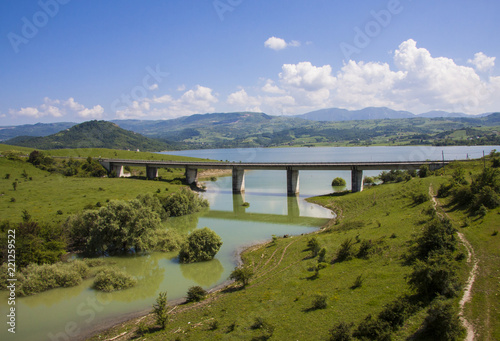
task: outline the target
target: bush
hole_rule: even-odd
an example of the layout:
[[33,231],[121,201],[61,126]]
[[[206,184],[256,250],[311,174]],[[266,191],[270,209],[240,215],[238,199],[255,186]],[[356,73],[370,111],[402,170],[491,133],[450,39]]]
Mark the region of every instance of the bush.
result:
[[499,206],[500,206],[500,196],[489,186],[484,186],[476,196],[474,202],[473,206],[476,210],[481,206],[483,206],[489,209],[493,209]]
[[318,254],[318,262],[320,263],[325,261],[326,253],[327,252],[326,248],[322,247]]
[[153,311],[152,311],[155,315],[156,319],[156,323],[161,326],[162,329],[165,329],[168,321],[169,317],[167,310],[167,292],[160,292],[158,298],[157,296],[156,302],[153,306]]
[[307,243],[308,251],[309,249],[312,253],[312,257],[316,257],[318,254],[320,250],[320,246],[319,242],[316,237],[313,237],[309,239]]
[[373,319],[371,315],[368,315],[359,325],[357,329],[354,331],[353,336],[362,340],[379,341],[391,341],[391,328],[388,322],[380,319]]
[[353,244],[352,239],[346,239],[341,243],[340,248],[337,252],[336,257],[334,261],[336,262],[340,262],[351,259],[354,253],[353,248]]
[[379,313],[378,318],[379,319],[387,322],[391,327],[394,330],[403,325],[406,320],[416,311],[417,307],[413,305],[408,298],[403,296],[404,297],[400,297],[386,305],[383,310]]
[[198,212],[208,207],[209,205],[207,200],[202,198],[195,193],[190,190],[186,189],[182,189],[175,193],[161,199],[161,202],[165,210],[169,216],[180,216],[193,213]]
[[343,178],[337,177],[333,179],[331,185],[334,186],[346,186],[346,182]]
[[188,289],[187,296],[186,298],[187,302],[197,302],[202,300],[206,297],[207,293],[202,287],[198,286],[193,286]]
[[245,267],[241,266],[234,269],[231,273],[229,279],[234,280],[241,283],[242,286],[244,287],[249,284],[250,279],[252,278],[254,274],[253,269],[249,267]]
[[437,192],[437,196],[440,198],[445,198],[449,196],[454,187],[455,186],[451,183],[447,184],[441,184]]
[[329,341],[352,341],[353,339],[351,330],[353,326],[353,324],[348,324],[342,321],[337,324],[329,331],[330,335]]
[[429,166],[424,164],[425,165],[420,166],[419,170],[418,171],[418,175],[420,178],[424,178],[430,175],[431,175],[431,170],[430,172]]
[[326,309],[327,307],[327,296],[323,294],[319,294],[315,295],[312,303],[311,310]]
[[410,250],[412,257],[423,260],[427,259],[430,254],[434,252],[452,252],[456,250],[457,246],[457,241],[455,237],[456,230],[448,219],[433,218],[423,229],[421,235],[417,238],[415,243]]
[[413,193],[412,196],[413,201],[415,205],[418,205],[427,202],[430,198],[429,199],[429,194],[425,193],[421,193],[417,194]]
[[364,184],[367,185],[371,185],[375,183],[375,181],[373,177],[365,177],[363,181]]
[[456,309],[453,307],[451,302],[446,302],[438,298],[431,306],[428,311],[428,314],[424,322],[424,333],[430,336],[434,340],[441,340],[445,341],[462,339],[465,335],[465,330],[461,323]]
[[407,278],[409,284],[421,297],[428,298],[432,298],[438,295],[442,295],[448,297],[455,297],[460,287],[458,277],[456,274],[456,266],[450,259],[448,254],[438,253],[431,254],[426,262],[419,260],[414,264],[413,271]]
[[359,275],[355,280],[352,286],[351,285],[351,289],[355,289],[361,287],[363,283],[364,279],[365,278],[361,275]]
[[124,272],[118,269],[114,268],[108,268],[98,272],[94,281],[93,287],[97,290],[107,292],[111,292],[128,288],[136,285],[137,281],[136,279]]
[[365,258],[365,259],[369,258],[369,256],[374,245],[372,241],[370,240],[362,240],[357,254],[356,255],[357,258]]
[[185,241],[185,237],[173,229],[169,229],[165,230],[161,229],[155,232],[156,243],[154,247],[154,251],[169,252],[179,250]]
[[470,186],[467,186],[463,185],[465,186],[460,186],[452,188],[452,202],[460,206],[468,207],[466,206],[468,206],[474,201],[475,197],[473,192],[472,191]]
[[215,255],[219,250],[222,244],[221,238],[213,231],[205,227],[203,229],[199,229],[194,231],[187,237],[187,241],[183,244],[179,253],[179,259],[181,263],[190,263],[202,261],[207,261],[213,259]]

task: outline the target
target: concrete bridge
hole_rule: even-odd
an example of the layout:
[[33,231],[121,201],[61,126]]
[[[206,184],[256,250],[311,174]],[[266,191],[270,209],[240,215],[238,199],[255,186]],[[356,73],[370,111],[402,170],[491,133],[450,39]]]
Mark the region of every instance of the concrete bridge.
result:
[[452,161],[420,161],[372,162],[278,162],[272,163],[250,162],[227,162],[203,161],[199,162],[187,161],[162,161],[140,160],[108,159],[99,159],[100,163],[109,172],[115,171],[117,176],[120,177],[124,175],[123,168],[125,166],[146,167],[146,174],[149,179],[153,179],[158,177],[158,168],[185,168],[186,181],[189,185],[197,182],[198,173],[198,169],[232,169],[232,187],[233,193],[241,193],[245,191],[245,170],[286,170],[287,176],[287,194],[291,196],[295,195],[299,193],[299,170],[336,170],[351,171],[351,176],[352,192],[359,192],[363,190],[363,170],[417,170],[423,165],[427,165],[432,171],[440,168]]

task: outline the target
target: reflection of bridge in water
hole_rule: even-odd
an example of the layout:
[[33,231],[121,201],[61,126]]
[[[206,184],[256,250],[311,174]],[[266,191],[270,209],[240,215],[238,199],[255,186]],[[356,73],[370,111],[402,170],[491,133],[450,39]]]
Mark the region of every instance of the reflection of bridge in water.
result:
[[324,224],[328,221],[328,218],[321,218],[304,216],[300,216],[299,200],[298,196],[287,196],[287,215],[272,214],[252,213],[246,213],[247,207],[243,206],[244,201],[245,202],[243,194],[233,194],[233,211],[227,211],[211,210],[202,216],[205,218],[211,218],[231,220],[249,221],[288,225],[286,224],[309,226],[320,226]]
[[189,185],[197,182],[198,173],[198,169],[232,169],[232,182],[233,193],[241,193],[245,191],[245,170],[286,170],[287,184],[287,194],[293,196],[299,193],[299,170],[346,170],[351,171],[351,176],[352,192],[359,192],[363,190],[363,170],[415,170],[423,165],[427,165],[431,170],[435,170],[447,164],[452,161],[432,161],[376,162],[273,162],[266,163],[256,162],[198,162],[134,160],[112,159],[101,159],[100,162],[109,172],[115,172],[118,177],[123,176],[123,172],[124,166],[145,166],[147,176],[150,180],[158,177],[158,168],[185,168],[186,181]]

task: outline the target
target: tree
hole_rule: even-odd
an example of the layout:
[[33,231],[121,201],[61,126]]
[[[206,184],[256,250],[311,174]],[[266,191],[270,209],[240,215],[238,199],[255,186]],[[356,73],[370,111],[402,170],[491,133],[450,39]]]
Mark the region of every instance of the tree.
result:
[[343,178],[337,177],[335,178],[334,178],[331,185],[334,186],[344,186],[346,185],[346,181]]
[[203,300],[207,294],[207,290],[206,292],[201,286],[193,286],[188,289],[186,300],[188,302],[197,302]]
[[111,252],[127,252],[133,248],[136,252],[142,250],[150,250],[154,248],[156,241],[156,232],[161,226],[161,220],[157,213],[152,211],[149,207],[143,206],[139,200],[134,199],[128,202],[122,201],[112,201],[106,206],[97,211],[95,210],[88,210],[68,218],[65,224],[69,231],[74,247],[90,255],[99,255]]
[[17,181],[15,181],[12,183],[13,189],[15,192],[17,189]]
[[235,268],[230,275],[229,279],[234,280],[241,283],[242,287],[244,287],[249,284],[250,279],[253,277],[254,273],[252,268],[240,266],[240,267]]
[[316,237],[312,237],[308,242],[307,244],[308,248],[312,253],[312,257],[316,257],[318,254],[321,248],[319,242]]
[[167,310],[167,292],[160,292],[156,300],[156,302],[153,306],[153,311],[152,311],[155,315],[156,319],[156,323],[161,326],[162,329],[165,329],[168,321],[169,317]]
[[204,229],[195,230],[188,236],[187,241],[183,244],[179,253],[179,259],[181,263],[190,263],[202,261],[207,261],[213,259],[216,254],[219,250],[222,244],[221,238],[213,231],[206,227],[202,228]]
[[430,173],[431,173],[429,168],[428,165],[424,164],[425,165],[421,165],[418,171],[418,175],[420,178],[424,178],[430,175]]

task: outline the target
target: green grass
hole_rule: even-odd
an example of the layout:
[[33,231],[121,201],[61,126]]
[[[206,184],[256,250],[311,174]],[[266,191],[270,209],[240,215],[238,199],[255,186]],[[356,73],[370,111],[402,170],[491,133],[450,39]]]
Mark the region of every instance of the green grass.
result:
[[[177,190],[183,186],[171,184],[167,181],[155,181],[147,180],[143,177],[135,178],[90,178],[68,177],[43,171],[26,162],[22,159],[15,161],[0,156],[0,211],[2,220],[21,221],[22,210],[27,210],[35,220],[44,221],[62,221],[69,215],[79,212],[87,205],[103,204],[108,200],[127,200],[135,198],[138,194],[157,193],[159,189],[162,194]],[[200,160],[187,157],[105,149],[69,149],[67,150],[52,150],[46,152],[55,157],[100,157],[163,160]],[[171,180],[177,178],[184,178],[184,169],[175,169],[170,172],[164,169],[160,169],[159,174],[163,180]],[[0,145],[0,152],[15,150],[28,154],[33,149]],[[22,174],[25,169],[28,175],[28,179],[23,178]],[[19,182],[15,191],[12,185],[14,181]],[[10,174],[9,179],[5,179],[6,174]],[[138,172],[145,170],[137,168]],[[16,202],[11,202],[13,197]]]
[[[254,267],[255,275],[246,289],[239,290],[234,286],[210,298],[196,307],[190,303],[177,309],[182,312],[173,316],[165,331],[158,331],[147,335],[148,340],[174,339],[179,336],[181,340],[246,340],[262,335],[263,331],[250,328],[256,318],[261,318],[275,327],[272,339],[281,340],[322,340],[327,338],[329,329],[341,321],[359,323],[369,314],[377,315],[384,306],[401,294],[410,292],[404,276],[411,272],[411,267],[405,265],[401,257],[407,249],[409,240],[418,232],[429,217],[421,212],[431,207],[430,201],[416,206],[411,198],[412,193],[427,193],[431,184],[436,188],[447,179],[440,177],[414,179],[407,183],[377,186],[360,193],[344,195],[337,194],[313,198],[310,200],[336,210],[340,215],[339,225],[332,221],[328,227],[315,235],[321,246],[327,249],[326,260],[330,262],[344,239],[369,239],[378,243],[378,251],[368,259],[354,259],[331,265],[320,271],[319,278],[313,279],[314,272],[310,269],[317,263],[317,259],[309,259],[311,252],[306,248],[310,236],[305,235],[289,238],[279,238],[275,246],[271,243],[258,247],[253,247],[242,255],[245,264]],[[421,325],[425,316],[425,309],[420,309],[395,335],[398,340],[403,340],[415,333]],[[316,293],[328,296],[326,309],[310,310]],[[129,329],[129,339],[134,336],[134,321],[108,332],[105,336],[110,337]],[[362,274],[364,280],[361,287],[353,289],[356,278]],[[214,320],[218,321],[218,329],[210,330],[209,323]],[[462,266],[462,278],[467,271],[466,267]],[[236,325],[233,331],[229,331],[232,324]],[[360,244],[355,244],[354,249],[358,249]],[[155,324],[149,317],[148,323]]]

